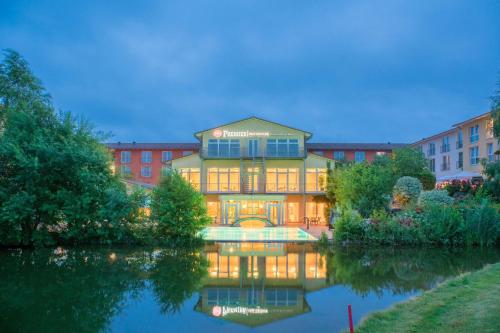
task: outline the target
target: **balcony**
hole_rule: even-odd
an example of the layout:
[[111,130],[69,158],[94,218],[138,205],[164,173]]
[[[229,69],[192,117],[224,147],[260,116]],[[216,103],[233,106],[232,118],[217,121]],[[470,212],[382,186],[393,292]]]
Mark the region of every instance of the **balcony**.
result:
[[450,163],[445,163],[441,164],[441,171],[446,171],[450,170]]
[[441,145],[440,150],[441,153],[445,153],[450,151],[450,145],[448,144],[444,145]]
[[460,149],[463,148],[463,142],[461,141],[457,141],[456,144],[456,149]]
[[292,150],[286,151],[266,150],[250,151],[246,148],[234,149],[227,151],[210,151],[206,148],[200,150],[200,156],[205,159],[242,159],[261,158],[284,159],[301,159],[306,157],[306,151],[303,149]]
[[434,156],[435,154],[435,149],[431,149],[427,150],[427,156]]
[[478,157],[474,157],[470,158],[470,164],[472,165],[476,165],[480,164],[480,158]]
[[464,161],[460,160],[456,162],[456,169],[461,170],[463,170],[463,162]]

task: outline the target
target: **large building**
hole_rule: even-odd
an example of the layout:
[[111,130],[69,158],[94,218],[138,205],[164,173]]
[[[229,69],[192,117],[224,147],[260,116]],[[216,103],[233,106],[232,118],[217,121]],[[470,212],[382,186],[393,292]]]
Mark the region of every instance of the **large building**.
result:
[[499,148],[498,140],[493,136],[493,121],[489,112],[453,125],[450,129],[415,142],[412,146],[420,149],[425,155],[429,163],[429,168],[436,176],[437,182],[444,182],[455,179],[469,179],[482,176],[482,161],[491,162],[499,158],[498,152]]
[[327,221],[324,196],[326,186],[327,164],[334,165],[335,160],[371,161],[377,155],[389,154],[396,148],[402,147],[402,144],[367,144],[309,143],[312,133],[254,117],[222,125],[195,133],[196,143],[114,143],[108,145],[114,152],[115,168],[131,181],[144,186],[155,186],[162,174],[172,169],[178,170],[184,178],[205,195],[209,214],[217,224],[236,224],[257,223],[279,225],[303,223],[305,219],[321,224]]

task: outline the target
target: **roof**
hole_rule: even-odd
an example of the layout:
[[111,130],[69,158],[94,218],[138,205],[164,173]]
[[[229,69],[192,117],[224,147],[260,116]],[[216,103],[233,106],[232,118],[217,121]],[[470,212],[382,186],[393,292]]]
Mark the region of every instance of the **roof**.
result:
[[198,137],[201,133],[213,130],[222,127],[230,125],[244,121],[252,119],[255,119],[273,124],[284,127],[294,130],[302,132],[304,132],[308,138],[312,137],[312,133],[299,129],[285,125],[272,121],[258,117],[254,116],[250,116],[252,117],[249,117],[238,120],[224,124],[197,132],[195,133],[195,137]]
[[468,123],[474,121],[490,116],[491,112],[488,111],[488,112],[482,114],[466,120],[456,124],[452,125],[454,127],[458,127],[460,126]]
[[447,130],[446,130],[430,136],[429,137],[425,137],[420,140],[416,141],[417,142],[412,143],[412,145],[416,145],[421,143],[439,138],[447,134],[450,134],[456,131],[456,128],[452,128]]
[[119,142],[115,143],[107,143],[108,148],[113,149],[128,149],[132,150],[137,149],[143,150],[144,149],[158,150],[162,149],[197,150],[200,148],[200,143],[138,143],[134,142],[130,143],[124,143]]
[[392,150],[408,146],[407,144],[399,143],[307,143],[307,149],[318,150],[377,150],[381,151],[386,150]]

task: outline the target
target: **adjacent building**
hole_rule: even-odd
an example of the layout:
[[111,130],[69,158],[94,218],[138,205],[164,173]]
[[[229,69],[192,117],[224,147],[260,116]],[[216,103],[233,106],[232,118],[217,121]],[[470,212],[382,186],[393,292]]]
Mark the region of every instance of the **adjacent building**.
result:
[[228,225],[243,225],[249,223],[280,225],[303,223],[306,218],[314,223],[323,224],[327,221],[324,194],[326,189],[327,165],[334,166],[336,160],[351,160],[356,162],[371,161],[378,155],[390,154],[395,149],[405,145],[399,144],[368,144],[310,143],[312,133],[255,117],[251,117],[194,133],[197,143],[118,143],[108,144],[114,153],[115,169],[132,182],[145,186],[154,186],[163,174],[175,169],[196,188],[205,195],[208,209],[214,223]]
[[436,176],[437,182],[443,182],[455,179],[469,179],[482,176],[482,162],[492,162],[499,158],[498,152],[499,148],[498,140],[493,136],[493,120],[489,112],[453,125],[452,128],[445,131],[420,140],[411,145],[421,150],[425,155],[428,160],[429,168]]

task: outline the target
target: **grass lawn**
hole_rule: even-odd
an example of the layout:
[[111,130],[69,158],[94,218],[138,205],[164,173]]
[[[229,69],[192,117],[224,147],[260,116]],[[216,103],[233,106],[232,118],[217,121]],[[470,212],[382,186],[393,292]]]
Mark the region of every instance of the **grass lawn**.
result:
[[396,305],[386,311],[375,313],[369,316],[355,329],[355,333],[368,332],[380,333],[389,332],[430,332],[434,333],[443,332],[452,332],[456,333],[465,332],[500,332],[500,263],[484,267],[481,271],[469,273],[447,281],[435,288],[414,299]]

